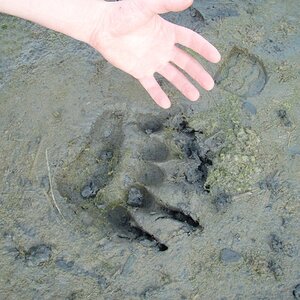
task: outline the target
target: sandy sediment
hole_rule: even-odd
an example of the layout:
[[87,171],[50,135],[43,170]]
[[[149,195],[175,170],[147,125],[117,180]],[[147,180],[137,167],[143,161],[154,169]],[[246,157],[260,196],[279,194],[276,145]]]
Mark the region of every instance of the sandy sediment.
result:
[[159,77],[160,84],[172,99],[173,107],[165,112],[157,107],[134,79],[109,65],[98,53],[86,45],[28,22],[0,14],[0,128],[1,132],[0,231],[0,299],[275,299],[300,299],[299,249],[300,233],[300,129],[299,79],[300,47],[300,10],[298,1],[286,1],[194,1],[193,7],[180,14],[167,14],[164,18],[198,31],[220,49],[223,59],[217,66],[207,63],[190,51],[214,76],[216,88],[208,93],[201,89],[202,99],[196,103],[189,102],[167,82]]

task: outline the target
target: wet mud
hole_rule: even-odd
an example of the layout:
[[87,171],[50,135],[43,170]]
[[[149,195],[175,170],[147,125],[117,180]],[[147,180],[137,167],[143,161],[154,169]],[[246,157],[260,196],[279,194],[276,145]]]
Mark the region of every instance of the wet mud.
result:
[[192,51],[188,50],[213,75],[216,85],[209,93],[201,90],[201,101],[190,103],[165,80],[158,76],[160,84],[172,100],[172,108],[166,111],[158,108],[135,80],[111,66],[95,51],[86,45],[28,22],[0,14],[0,128],[1,132],[0,231],[0,299],[283,299],[300,299],[300,126],[299,60],[300,56],[300,11],[298,1],[195,1],[193,6],[180,14],[168,13],[163,18],[197,31],[214,44],[222,54],[222,60],[217,66],[207,63]]

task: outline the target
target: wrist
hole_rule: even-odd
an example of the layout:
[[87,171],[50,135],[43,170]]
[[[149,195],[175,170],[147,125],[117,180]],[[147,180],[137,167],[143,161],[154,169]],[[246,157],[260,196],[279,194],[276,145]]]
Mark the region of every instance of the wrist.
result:
[[88,5],[85,10],[81,11],[77,22],[70,26],[70,31],[66,34],[74,38],[84,42],[91,45],[91,43],[95,31],[101,31],[104,26],[104,22],[108,7],[109,2],[101,0],[83,0],[84,5]]
[[85,40],[83,41],[93,47],[96,47],[97,42],[99,34],[103,35],[108,21],[107,21],[109,17],[111,6],[111,2],[107,2],[102,0],[99,1],[95,0],[91,0],[94,2],[91,6],[91,12],[92,18],[90,18],[90,21],[89,28],[85,35]]
[[[106,13],[107,3],[103,0],[57,0],[64,4],[60,6],[61,8],[58,18],[55,15],[53,18],[54,22],[57,19],[56,28],[46,23],[40,25],[44,26],[65,34],[73,38],[89,44],[92,35],[96,27],[101,27]],[[49,17],[48,21],[53,22]]]
[[34,22],[48,28],[65,34],[83,42],[89,43],[90,37],[96,26],[100,26],[101,22],[105,15],[106,8],[108,3],[103,0],[21,0],[23,1],[15,0],[0,0],[0,12],[6,13],[12,15]]

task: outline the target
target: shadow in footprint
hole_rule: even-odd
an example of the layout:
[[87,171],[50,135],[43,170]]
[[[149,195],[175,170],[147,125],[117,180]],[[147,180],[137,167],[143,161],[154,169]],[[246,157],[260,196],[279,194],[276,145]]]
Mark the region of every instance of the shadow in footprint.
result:
[[93,127],[89,136],[88,141],[83,149],[75,159],[74,161],[64,166],[61,171],[56,177],[57,186],[60,194],[71,202],[77,204],[83,203],[87,200],[96,196],[99,190],[100,190],[107,186],[112,179],[120,158],[120,149],[124,137],[122,129],[122,124],[123,118],[121,113],[117,112],[106,112],[98,118]]
[[140,227],[139,227],[130,213],[127,209],[121,206],[117,206],[108,212],[107,218],[114,228],[114,230],[118,232],[118,236],[121,238],[125,238],[131,240],[136,240],[138,241],[147,240],[153,243],[153,246],[157,248],[160,251],[165,251],[169,248],[165,244],[161,243],[158,239]]
[[141,211],[142,212],[150,215],[151,214],[162,215],[158,218],[169,218],[185,224],[198,229],[202,230],[203,228],[196,219],[195,220],[190,216],[179,209],[170,207],[155,199],[155,197],[143,186],[138,184],[131,187],[128,192],[127,199],[127,205],[131,207],[135,208],[135,212]]
[[151,163],[145,162],[144,166],[138,175],[137,178],[139,182],[147,186],[156,186],[162,184],[164,180],[165,175],[161,168],[156,165]]
[[137,124],[139,129],[143,132],[147,134],[150,134],[160,132],[163,128],[163,123],[162,118],[156,117],[150,114],[140,114],[138,118],[138,122]]
[[144,160],[158,162],[162,162],[168,159],[169,153],[169,151],[166,145],[155,138],[150,138],[148,143],[145,145],[141,151],[141,158]]

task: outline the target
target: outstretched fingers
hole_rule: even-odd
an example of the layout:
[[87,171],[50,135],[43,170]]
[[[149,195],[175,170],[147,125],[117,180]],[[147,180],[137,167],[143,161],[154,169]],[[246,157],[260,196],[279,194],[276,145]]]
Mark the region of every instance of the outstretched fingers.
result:
[[154,13],[159,14],[170,12],[177,12],[182,11],[186,9],[193,4],[193,0],[135,0],[133,1],[138,1],[145,7],[147,7],[151,9]]
[[210,74],[205,70],[199,62],[185,51],[175,46],[173,51],[173,55],[172,62],[182,69],[183,70],[188,74],[205,89],[207,90],[211,90],[214,86],[214,81]]
[[215,63],[219,62],[221,58],[221,56],[217,49],[205,39],[201,36],[195,32],[190,29],[181,26],[175,25],[176,42],[195,51],[209,61]]
[[200,96],[199,92],[195,86],[187,79],[183,73],[170,63],[167,63],[166,65],[158,70],[158,72],[177,88],[185,97],[192,101],[196,101],[199,97]]
[[[158,73],[164,77],[171,83],[187,98],[192,101],[196,101],[200,95],[198,89],[187,79],[183,73],[170,63],[168,63],[163,67],[158,70]],[[170,107],[171,103],[168,97],[162,89],[154,77],[155,76],[147,77],[138,80],[146,90],[155,102],[161,107],[166,109]]]
[[168,97],[159,85],[153,75],[152,77],[147,77],[140,79],[139,80],[139,81],[141,84],[146,90],[154,101],[161,107],[165,109],[170,108],[171,104],[171,103]]

